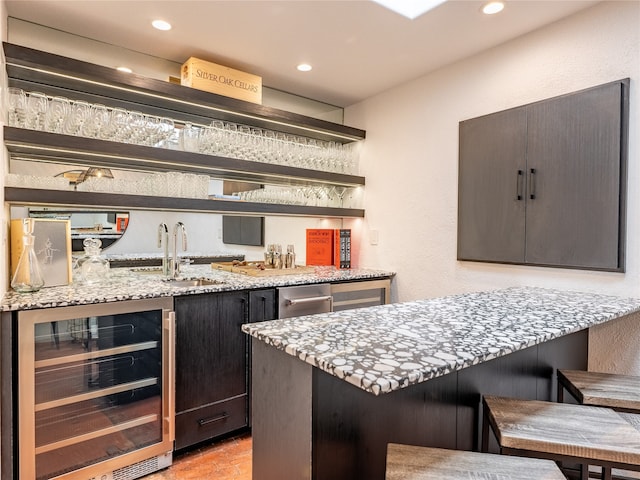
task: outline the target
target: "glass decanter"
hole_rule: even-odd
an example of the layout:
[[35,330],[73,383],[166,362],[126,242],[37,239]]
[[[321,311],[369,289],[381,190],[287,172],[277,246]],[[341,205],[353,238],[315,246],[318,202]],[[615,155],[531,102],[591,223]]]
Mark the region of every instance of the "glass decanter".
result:
[[86,238],[83,242],[85,253],[78,261],[77,267],[80,275],[80,280],[85,283],[90,284],[96,283],[105,280],[109,273],[110,265],[108,261],[101,256],[101,240],[93,238]]
[[44,286],[44,278],[34,249],[33,222],[29,219],[23,219],[23,249],[20,256],[18,264],[11,282],[11,287],[16,291],[22,293],[35,292]]

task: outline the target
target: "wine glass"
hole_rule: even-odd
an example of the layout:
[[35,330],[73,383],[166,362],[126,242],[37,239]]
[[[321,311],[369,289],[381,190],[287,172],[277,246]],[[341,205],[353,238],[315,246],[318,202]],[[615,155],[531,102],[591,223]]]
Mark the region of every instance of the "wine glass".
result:
[[47,113],[49,105],[47,96],[43,93],[37,92],[27,92],[26,109],[25,128],[40,130],[44,130],[45,117]]
[[71,101],[69,105],[69,110],[63,125],[63,133],[70,135],[76,135],[81,133],[83,125],[88,119],[91,113],[91,107],[89,103],[85,101],[78,100],[76,101]]
[[25,125],[27,102],[26,93],[21,88],[11,87],[8,90],[8,123],[10,126],[23,128]]
[[44,130],[55,133],[62,133],[64,124],[68,115],[70,106],[70,100],[64,97],[56,96],[50,100],[44,119]]

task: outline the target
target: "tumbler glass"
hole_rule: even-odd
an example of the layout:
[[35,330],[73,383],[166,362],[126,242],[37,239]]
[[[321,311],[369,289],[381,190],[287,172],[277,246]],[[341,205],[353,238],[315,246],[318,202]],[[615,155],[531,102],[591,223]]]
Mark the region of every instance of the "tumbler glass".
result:
[[28,92],[27,95],[25,126],[27,128],[37,130],[44,130],[45,117],[49,106],[47,97],[44,93],[36,92]]
[[62,133],[64,124],[69,113],[70,103],[68,98],[57,96],[52,98],[50,102],[44,118],[44,130],[55,133]]
[[7,108],[8,112],[8,116],[7,120],[9,126],[24,128],[26,116],[27,100],[26,93],[21,88],[11,87],[8,90]]
[[70,135],[77,135],[81,134],[84,123],[87,122],[91,114],[91,107],[88,102],[79,100],[70,102],[68,114],[63,125],[63,133]]

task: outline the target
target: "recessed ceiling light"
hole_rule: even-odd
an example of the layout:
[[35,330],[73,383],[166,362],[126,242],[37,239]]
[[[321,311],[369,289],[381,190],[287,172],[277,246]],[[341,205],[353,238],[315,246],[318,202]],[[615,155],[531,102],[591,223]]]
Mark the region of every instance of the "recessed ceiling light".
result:
[[166,31],[171,29],[172,28],[171,24],[163,20],[153,20],[152,23],[153,27],[159,30],[161,30]]
[[132,69],[128,67],[122,66],[118,66],[120,67],[115,68],[119,71],[127,73],[132,73]]
[[493,1],[483,6],[482,11],[485,14],[490,15],[495,14],[503,10],[504,8],[504,3],[500,1]]
[[312,66],[308,64],[304,63],[297,65],[297,69],[302,72],[307,72],[312,70]]
[[444,3],[447,0],[372,0],[375,2],[395,12],[412,20]]

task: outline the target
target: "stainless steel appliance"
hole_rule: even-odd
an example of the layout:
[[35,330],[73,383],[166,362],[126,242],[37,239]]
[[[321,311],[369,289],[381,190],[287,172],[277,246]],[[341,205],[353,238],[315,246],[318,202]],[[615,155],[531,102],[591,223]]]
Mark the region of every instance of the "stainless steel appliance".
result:
[[279,308],[279,318],[286,318],[319,313],[325,313],[333,311],[333,298],[331,294],[331,284],[314,284],[308,285],[278,288]]
[[18,313],[19,372],[18,455],[19,479],[127,480],[140,477],[171,464],[174,435],[174,389],[173,354],[175,317],[171,297],[24,311]]

